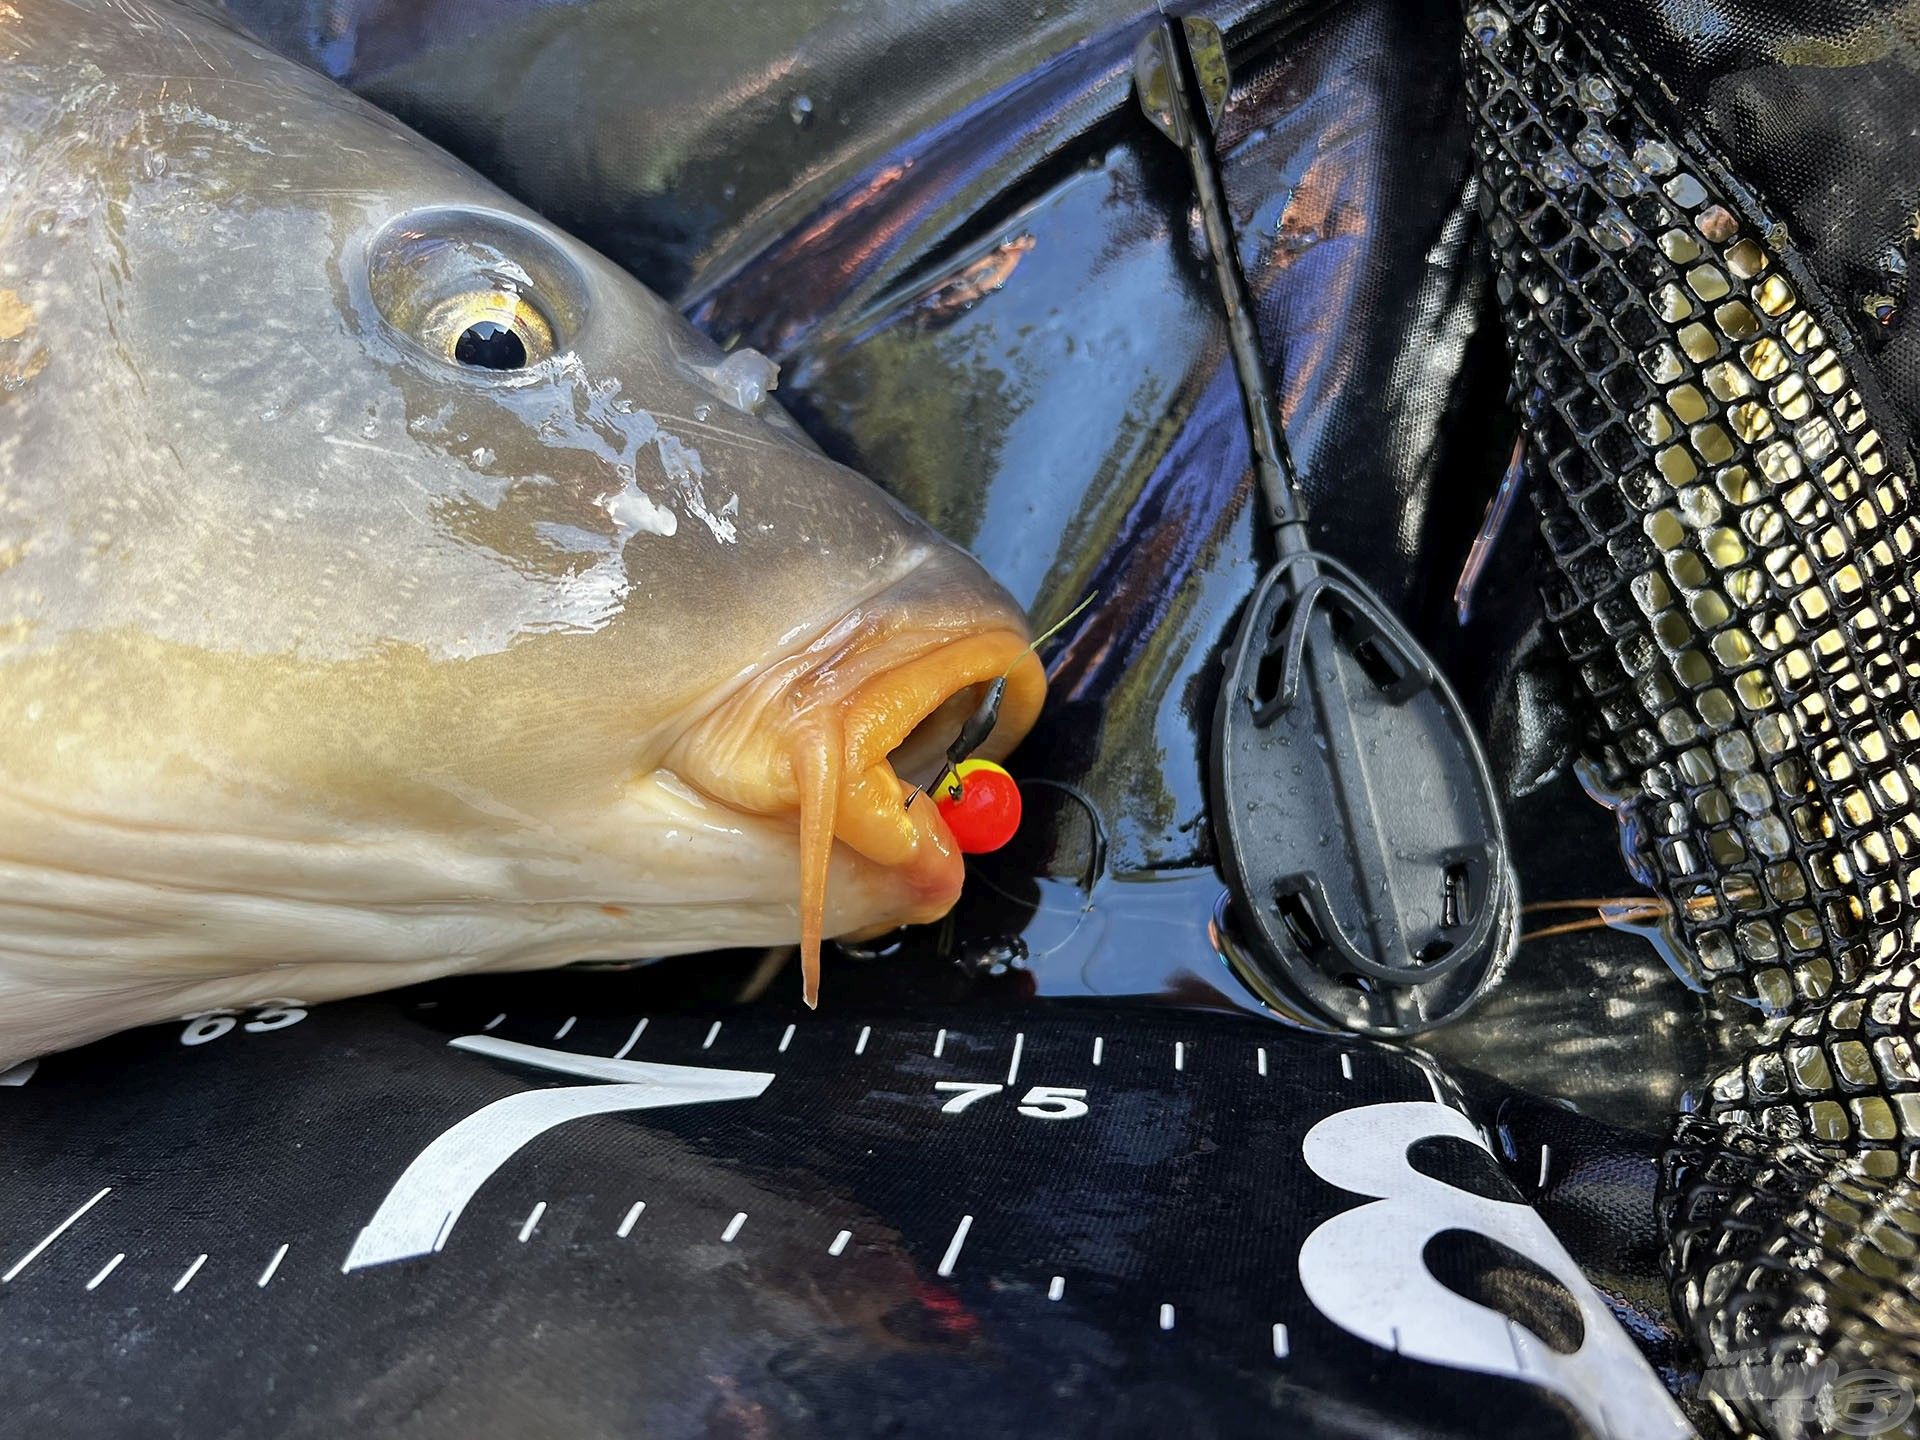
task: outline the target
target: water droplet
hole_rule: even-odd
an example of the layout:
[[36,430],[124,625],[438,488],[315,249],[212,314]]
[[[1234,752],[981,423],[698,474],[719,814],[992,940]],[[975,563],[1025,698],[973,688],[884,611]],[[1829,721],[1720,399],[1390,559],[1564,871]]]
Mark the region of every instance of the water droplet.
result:
[[810,97],[804,94],[798,94],[790,101],[788,109],[789,118],[795,126],[803,129],[810,127],[814,119],[815,107]]
[[1749,828],[1749,836],[1757,850],[1771,859],[1787,854],[1790,847],[1790,838],[1785,823],[1775,816],[1769,815],[1757,819]]
[[1595,220],[1592,227],[1594,238],[1603,248],[1616,252],[1628,249],[1635,243],[1636,235],[1624,211],[1617,206],[1608,206]]
[[1735,778],[1730,787],[1734,801],[1743,811],[1752,816],[1758,816],[1766,813],[1772,804],[1771,792],[1765,781],[1755,774],[1749,772]]
[[1657,176],[1670,173],[1677,167],[1678,159],[1671,147],[1658,140],[1648,140],[1642,142],[1633,153],[1634,162],[1647,174]]
[[702,402],[694,407],[693,418],[699,422],[706,422],[711,414],[711,406]]
[[1492,50],[1508,35],[1509,22],[1504,14],[1494,8],[1479,8],[1469,13],[1466,18],[1467,31],[1481,47]]
[[975,979],[1003,975],[1013,970],[1023,969],[1029,953],[1025,940],[1021,936],[1013,935],[970,940],[964,944],[955,957],[955,965]]
[[1616,147],[1611,137],[1604,130],[1589,125],[1576,138],[1572,147],[1575,157],[1591,166],[1600,166],[1608,163],[1615,157]]
[[1607,79],[1598,75],[1588,75],[1581,78],[1576,88],[1579,103],[1586,109],[1604,116],[1612,116],[1618,110],[1618,98],[1615,89]]
[[1610,163],[1601,178],[1604,188],[1615,197],[1624,198],[1634,195],[1646,189],[1646,182],[1638,172],[1617,159]]
[[1542,183],[1552,190],[1569,190],[1578,186],[1582,178],[1582,172],[1570,157],[1562,152],[1554,152],[1541,162],[1538,173]]

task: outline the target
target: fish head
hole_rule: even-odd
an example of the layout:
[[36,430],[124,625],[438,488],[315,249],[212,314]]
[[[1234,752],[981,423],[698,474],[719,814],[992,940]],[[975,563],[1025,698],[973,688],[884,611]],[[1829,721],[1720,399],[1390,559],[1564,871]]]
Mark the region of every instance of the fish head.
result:
[[295,990],[315,999],[445,972],[803,941],[812,975],[821,938],[937,918],[958,896],[962,863],[935,805],[907,803],[991,682],[1007,680],[1000,720],[983,753],[1003,755],[1035,720],[1046,688],[1021,608],[967,555],[809,441],[768,395],[775,367],[750,352],[724,353],[642,284],[379,112],[196,13],[52,0],[0,13],[0,171],[34,179],[0,245],[0,511],[0,872],[0,970],[23,995],[53,979],[89,994],[144,983],[164,1004]]

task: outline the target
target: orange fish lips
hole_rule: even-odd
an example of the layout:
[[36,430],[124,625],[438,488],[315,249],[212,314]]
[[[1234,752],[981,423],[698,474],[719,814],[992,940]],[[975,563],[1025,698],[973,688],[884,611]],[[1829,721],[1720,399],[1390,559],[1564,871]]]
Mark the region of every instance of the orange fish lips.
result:
[[671,769],[722,803],[752,814],[793,818],[798,825],[801,944],[805,1000],[816,1004],[829,878],[837,843],[886,874],[886,912],[863,917],[849,932],[872,933],[901,923],[923,923],[943,916],[958,898],[964,869],[959,850],[933,802],[906,804],[915,785],[931,782],[948,746],[993,679],[1007,678],[997,724],[980,754],[1003,757],[1031,727],[1045,698],[1045,674],[1016,616],[968,627],[931,625],[875,607],[854,611],[803,650],[762,669],[675,745],[666,762]]

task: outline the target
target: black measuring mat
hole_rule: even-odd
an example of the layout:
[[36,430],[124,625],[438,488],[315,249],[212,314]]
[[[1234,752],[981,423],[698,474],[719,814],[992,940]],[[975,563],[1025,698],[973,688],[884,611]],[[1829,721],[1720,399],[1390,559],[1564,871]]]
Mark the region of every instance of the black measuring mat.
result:
[[[1667,1397],[1592,1291],[1580,1302],[1553,1276],[1579,1274],[1504,1176],[1448,1079],[1409,1051],[1293,1033],[1251,1018],[1067,1004],[811,1015],[781,1007],[647,1015],[638,977],[597,975],[455,982],[395,999],[222,1014],[132,1033],[13,1073],[0,1089],[0,1322],[12,1339],[0,1397],[10,1434],[334,1435],[361,1426],[413,1435],[1010,1434],[1646,1435]],[[1489,1334],[1501,1341],[1494,1364],[1469,1352]]]

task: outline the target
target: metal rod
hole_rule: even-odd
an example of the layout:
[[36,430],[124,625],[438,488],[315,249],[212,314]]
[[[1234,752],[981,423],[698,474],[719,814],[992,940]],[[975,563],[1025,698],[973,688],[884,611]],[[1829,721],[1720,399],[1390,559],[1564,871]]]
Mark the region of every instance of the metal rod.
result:
[[1178,140],[1188,160],[1227,325],[1230,348],[1249,420],[1256,472],[1266,504],[1267,521],[1284,554],[1307,548],[1302,530],[1306,516],[1297,474],[1276,413],[1271,377],[1259,342],[1245,278],[1241,270],[1214,153],[1214,138],[1204,105],[1197,102],[1199,83],[1183,25],[1163,17],[1161,24],[1170,89],[1179,113]]

